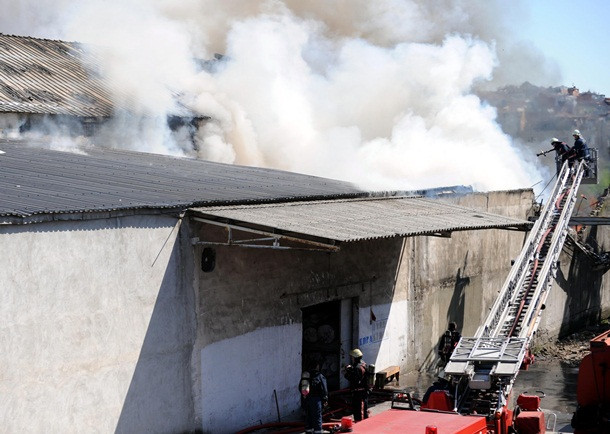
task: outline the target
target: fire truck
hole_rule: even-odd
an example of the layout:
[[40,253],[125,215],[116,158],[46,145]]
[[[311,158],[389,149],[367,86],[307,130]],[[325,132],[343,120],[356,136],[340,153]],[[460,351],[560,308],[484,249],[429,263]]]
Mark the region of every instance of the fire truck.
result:
[[577,388],[577,400],[578,406],[571,423],[577,434],[600,433],[610,433],[610,329],[592,339],[590,343],[590,352],[580,361]]

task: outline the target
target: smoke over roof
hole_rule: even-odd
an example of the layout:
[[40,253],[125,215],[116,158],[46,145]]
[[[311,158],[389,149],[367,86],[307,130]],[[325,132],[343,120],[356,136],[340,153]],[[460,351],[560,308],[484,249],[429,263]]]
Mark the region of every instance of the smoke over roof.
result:
[[[481,190],[518,188],[533,185],[541,179],[533,161],[524,157],[496,121],[496,110],[482,103],[472,90],[477,86],[507,83],[504,77],[543,76],[550,70],[531,50],[522,50],[510,37],[510,18],[499,2],[381,0],[373,2],[360,0],[312,1],[295,0],[273,1],[132,0],[112,1],[24,0],[4,6],[2,32],[83,42],[94,47],[102,76],[109,84],[118,115],[95,139],[96,143],[160,153],[191,155],[214,161],[276,168],[355,182],[365,189],[410,189],[458,184],[472,185]],[[195,142],[168,134],[167,116],[185,113],[212,118],[197,127]],[[213,59],[216,52],[224,55],[212,72],[201,68],[197,59]],[[516,15],[521,11],[512,3],[510,8]]]

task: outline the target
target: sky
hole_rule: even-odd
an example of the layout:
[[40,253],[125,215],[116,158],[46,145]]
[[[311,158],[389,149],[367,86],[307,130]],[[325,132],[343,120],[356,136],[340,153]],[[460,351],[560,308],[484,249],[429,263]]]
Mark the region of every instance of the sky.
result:
[[610,52],[608,47],[610,42],[610,0],[533,0],[526,3],[525,9],[526,13],[523,22],[516,25],[523,38],[532,41],[545,55],[558,63],[562,76],[560,84],[570,86],[574,85],[581,91],[589,91],[610,96]]

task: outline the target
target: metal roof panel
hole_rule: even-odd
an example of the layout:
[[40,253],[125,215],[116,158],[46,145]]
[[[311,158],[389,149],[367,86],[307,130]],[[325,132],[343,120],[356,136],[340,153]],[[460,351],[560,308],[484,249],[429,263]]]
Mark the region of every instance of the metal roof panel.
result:
[[73,152],[57,151],[18,141],[0,140],[0,149],[6,153],[0,155],[0,215],[11,216],[24,216],[47,213],[69,213],[144,208],[186,208],[197,205],[276,201],[359,195],[366,193],[349,183],[301,174],[269,169],[216,163],[201,160],[94,147]]
[[430,199],[419,197],[391,197],[379,198],[338,199],[330,201],[317,201],[217,207],[200,207],[192,209],[196,214],[208,219],[231,224],[241,224],[279,234],[299,234],[317,238],[345,242],[401,236],[426,235],[448,232],[477,229],[508,228],[528,229],[532,224],[527,221],[479,211],[444,202],[439,199]]

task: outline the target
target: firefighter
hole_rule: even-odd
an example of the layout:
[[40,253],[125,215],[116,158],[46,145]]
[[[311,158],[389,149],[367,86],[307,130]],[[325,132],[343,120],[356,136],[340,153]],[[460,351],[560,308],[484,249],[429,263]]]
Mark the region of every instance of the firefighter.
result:
[[344,377],[349,381],[352,401],[352,411],[355,422],[368,418],[368,397],[370,393],[369,383],[367,377],[367,365],[362,359],[364,354],[357,348],[350,351],[351,363],[345,367]]
[[552,138],[551,140],[551,144],[553,148],[553,149],[561,158],[563,163],[567,160],[569,153],[570,149],[568,145],[565,143],[556,138]]
[[552,138],[551,143],[552,149],[538,153],[537,156],[545,155],[550,152],[555,151],[558,157],[561,158],[562,165],[566,161],[572,161],[574,154],[571,148],[565,143],[556,138]]
[[552,148],[546,151],[542,151],[535,155],[540,156],[544,156],[550,152],[555,151],[557,156],[557,172],[558,174],[565,161],[567,161],[570,168],[572,167],[575,158],[575,154],[573,150],[565,143],[556,138],[552,138],[551,141]]
[[590,151],[588,146],[586,142],[577,128],[573,133],[574,141],[575,139],[572,149],[575,155],[574,157],[579,161],[585,160],[584,166],[585,170],[583,175],[585,178],[589,177],[589,167],[587,163],[590,161]]
[[574,143],[573,148],[572,148],[574,152],[576,157],[579,161],[584,159],[585,161],[589,161],[590,157],[590,153],[589,148],[586,142],[577,128],[573,133]]
[[327,405],[328,399],[328,394],[327,381],[325,377],[320,371],[320,364],[317,362],[313,362],[308,371],[303,372],[302,378],[299,387],[306,412],[305,433],[319,434],[323,433],[322,426],[322,418],[323,408]]
[[431,394],[436,391],[445,391],[450,393],[450,383],[443,371],[442,371],[437,378],[433,383],[426,391],[422,399],[422,404],[427,405],[428,401]]
[[306,404],[305,399],[310,391],[310,373],[307,371],[303,371],[301,377],[299,384],[299,389],[301,401],[301,408],[306,411]]
[[443,363],[445,364],[448,362],[451,355],[454,349],[457,345],[462,335],[457,331],[457,324],[454,322],[450,322],[447,330],[443,335],[439,344],[438,353]]

